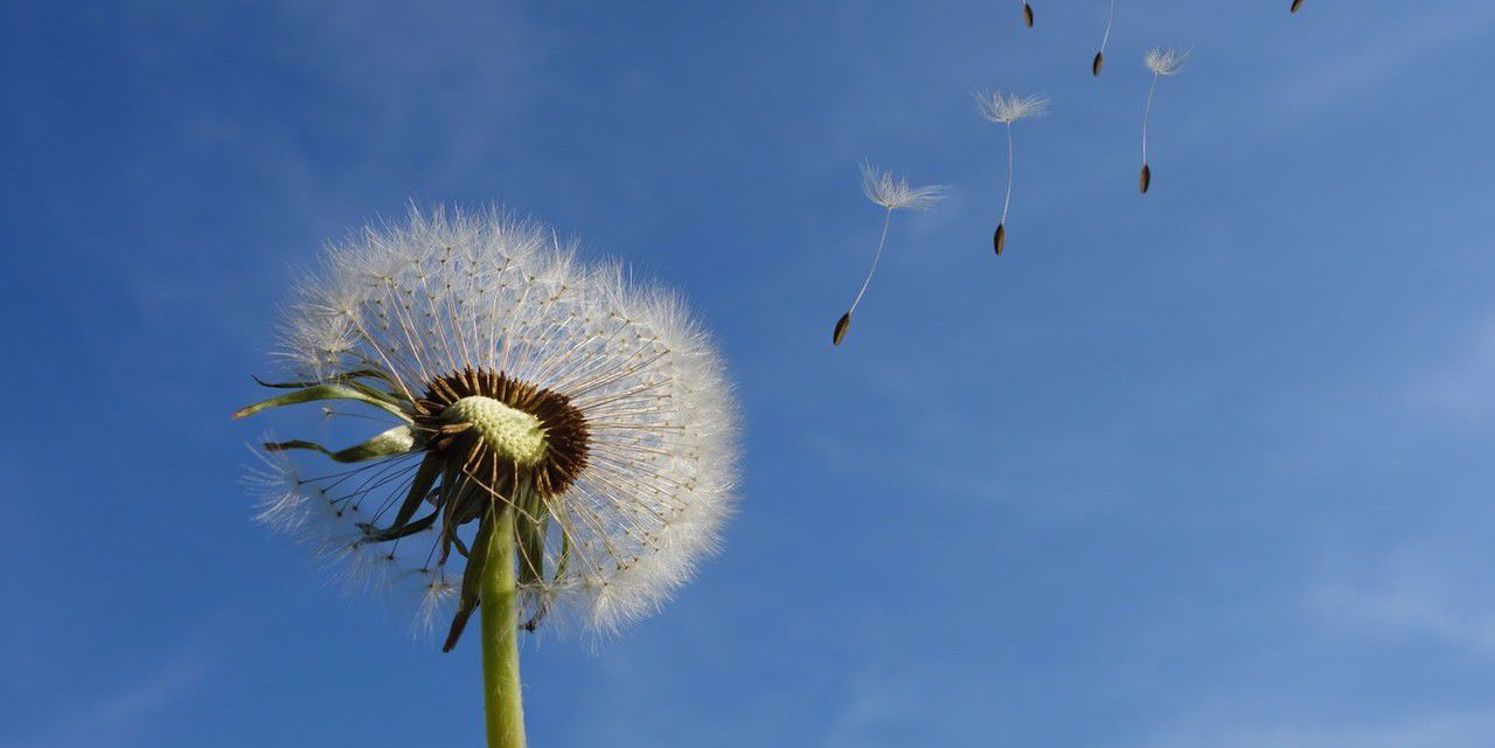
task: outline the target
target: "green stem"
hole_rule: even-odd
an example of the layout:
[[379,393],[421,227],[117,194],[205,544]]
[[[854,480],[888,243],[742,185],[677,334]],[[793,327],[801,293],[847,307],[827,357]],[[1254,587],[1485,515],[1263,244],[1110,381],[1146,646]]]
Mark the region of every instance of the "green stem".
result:
[[487,738],[489,748],[525,748],[525,739],[519,670],[516,576],[514,561],[514,517],[512,508],[502,507],[489,514],[494,524],[488,539],[485,567],[479,590]]

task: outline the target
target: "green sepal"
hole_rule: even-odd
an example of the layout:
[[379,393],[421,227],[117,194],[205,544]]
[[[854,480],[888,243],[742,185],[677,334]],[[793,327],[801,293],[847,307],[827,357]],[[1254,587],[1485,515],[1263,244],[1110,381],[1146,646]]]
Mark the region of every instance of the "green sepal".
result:
[[479,522],[479,527],[464,572],[458,606],[453,618],[446,641],[443,646],[443,652],[449,652],[454,648],[463,631],[469,618],[479,604],[480,588],[487,561],[488,540],[492,533],[496,518],[490,513],[484,513]]
[[364,442],[342,450],[334,451],[314,442],[299,440],[265,443],[263,448],[273,452],[297,449],[317,451],[338,462],[355,462],[407,454],[421,447],[421,442],[409,426],[400,426],[388,430]]
[[292,389],[312,387],[324,384],[342,384],[357,389],[366,394],[396,405],[409,402],[409,398],[397,393],[378,389],[358,380],[366,378],[379,380],[395,389],[399,385],[382,372],[371,369],[365,369],[339,374],[322,381],[269,382],[251,374],[251,378],[259,385],[270,388],[283,389]]
[[442,513],[442,527],[440,532],[441,548],[439,563],[445,564],[450,555],[453,542],[458,540],[456,535],[457,525],[454,521],[453,516],[461,486],[458,478],[462,476],[460,463],[454,460],[446,463],[443,468],[436,504],[437,509]]
[[[517,565],[518,572],[517,581],[520,588],[537,588],[544,584],[545,551],[549,521],[549,513],[541,496],[530,487],[518,491],[514,520],[515,537],[518,554]],[[535,594],[538,606],[530,618],[521,625],[526,631],[534,632],[549,610],[543,595]]]
[[[429,494],[442,467],[442,462],[435,454],[428,454],[421,462],[406,497],[389,528],[381,532],[381,534],[400,532],[414,515]],[[439,503],[429,520],[433,521],[440,511]]]
[[548,514],[538,493],[530,489],[520,489],[516,498],[515,533],[519,554],[518,565],[520,586],[537,584],[543,581],[543,570]]
[[369,523],[363,523],[358,526],[366,532],[364,540],[368,542],[385,542],[398,539],[421,532],[433,526],[439,514],[436,510],[426,516],[416,520],[383,530],[379,530]]
[[293,381],[289,382],[269,382],[251,374],[252,379],[259,385],[270,388],[297,389],[328,383],[340,383],[365,378],[375,378],[386,382],[390,381],[384,373],[373,369],[364,369],[337,374],[322,380]]
[[411,519],[422,504],[431,493],[442,466],[441,460],[434,455],[429,454],[422,460],[405,498],[389,528],[379,529],[369,522],[362,526],[371,542],[381,542],[401,538],[424,530],[432,526],[441,513],[441,507],[439,502],[430,514],[412,523]]
[[359,401],[382,409],[409,423],[413,423],[413,419],[406,406],[387,400],[375,394],[371,394],[371,389],[366,386],[356,386],[330,383],[311,386],[280,396],[267,399],[240,409],[233,413],[232,418],[241,419],[272,407],[325,400],[340,399]]

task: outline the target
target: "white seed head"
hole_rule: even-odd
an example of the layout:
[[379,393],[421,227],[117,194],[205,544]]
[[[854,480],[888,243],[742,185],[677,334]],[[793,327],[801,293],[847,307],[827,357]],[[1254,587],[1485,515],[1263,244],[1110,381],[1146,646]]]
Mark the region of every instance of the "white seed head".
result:
[[1181,52],[1171,48],[1154,47],[1145,54],[1144,61],[1147,68],[1155,74],[1161,76],[1169,76],[1177,74],[1182,68],[1189,55],[1189,52]]
[[[733,507],[736,478],[736,410],[721,362],[708,337],[672,292],[627,282],[620,264],[585,264],[546,227],[491,211],[469,214],[439,210],[427,215],[413,210],[405,224],[370,227],[330,250],[323,270],[301,282],[285,320],[281,355],[294,378],[315,383],[379,382],[372,397],[398,403],[380,410],[353,403],[338,410],[423,424],[419,410],[435,380],[486,371],[560,396],[584,420],[585,458],[533,506],[520,506],[521,497],[497,496],[540,526],[544,559],[523,559],[540,572],[520,581],[526,616],[545,615],[601,632],[654,611],[717,546],[720,528]],[[429,625],[456,593],[466,554],[442,549],[442,520],[393,539],[382,534],[412,487],[426,451],[451,428],[480,441],[521,470],[560,450],[534,415],[488,397],[468,397],[452,402],[431,431],[401,454],[383,452],[353,465],[298,464],[284,451],[273,451],[249,479],[261,496],[258,520],[313,544],[320,556],[344,567],[356,586],[403,585],[412,589],[419,618]],[[901,201],[929,200],[929,194],[911,190]],[[418,514],[436,504],[434,489]],[[470,545],[473,522],[458,541]]]
[[983,117],[992,122],[1009,125],[1018,120],[1043,114],[1048,110],[1050,102],[1049,98],[1038,96],[1022,96],[996,91],[992,92],[977,92],[975,96],[979,110]]
[[896,177],[893,173],[880,170],[864,161],[861,166],[862,187],[865,196],[872,202],[890,210],[901,209],[926,209],[940,203],[945,197],[949,187],[942,185],[932,185],[912,188],[905,179]]

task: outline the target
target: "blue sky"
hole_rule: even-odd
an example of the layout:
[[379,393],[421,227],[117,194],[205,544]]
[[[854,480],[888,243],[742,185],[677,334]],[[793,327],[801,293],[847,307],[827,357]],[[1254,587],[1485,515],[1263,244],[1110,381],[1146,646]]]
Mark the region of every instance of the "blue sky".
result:
[[[673,3],[87,3],[6,1],[0,8],[0,298],[11,418],[0,439],[0,502],[9,530],[0,546],[0,745],[17,746],[478,745],[478,657],[409,640],[402,612],[335,592],[297,548],[253,525],[238,479],[255,429],[226,415],[258,394],[247,375],[267,370],[277,305],[325,240],[415,204],[503,202],[683,290],[718,336],[738,385],[746,423],[744,499],[721,556],[662,614],[601,645],[553,636],[525,644],[526,711],[534,746],[1102,746],[1126,748],[1470,748],[1495,744],[1495,504],[1495,299],[1492,243],[1495,7],[1483,0],[1403,5],[1310,1],[1293,17],[1282,2],[1204,3],[1122,0],[1102,78],[1088,75],[1105,3],[1037,1],[1038,27],[1021,29],[1018,2]],[[862,157],[954,191],[940,210],[897,217],[883,264],[844,346],[832,350],[829,330],[860,282],[881,218],[856,187]],[[1018,178],[1004,257],[989,251],[1003,174],[1001,132],[975,115],[971,90],[994,87],[1052,96],[1053,113],[1018,125]],[[1188,69],[1160,86],[1152,137],[1153,192],[1136,195],[1138,129],[1148,78],[1139,58],[1154,43],[1192,49]]]

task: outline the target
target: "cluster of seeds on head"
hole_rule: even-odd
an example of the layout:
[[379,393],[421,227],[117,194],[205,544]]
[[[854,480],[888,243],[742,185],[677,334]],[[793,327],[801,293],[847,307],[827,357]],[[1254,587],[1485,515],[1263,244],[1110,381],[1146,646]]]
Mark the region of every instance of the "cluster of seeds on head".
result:
[[[432,450],[451,450],[462,442],[466,449],[487,454],[489,459],[509,462],[530,472],[534,488],[543,498],[561,494],[574,483],[586,465],[588,454],[588,431],[586,418],[565,395],[514,379],[501,372],[469,369],[434,379],[417,403],[420,412],[415,421],[423,428],[446,438],[433,440]],[[479,438],[457,439],[467,432],[449,433],[453,426],[469,425]]]
[[329,507],[329,524],[357,527],[354,533],[329,532],[313,541],[339,556],[380,560],[363,566],[390,568],[410,556],[400,546],[417,535],[431,537],[410,565],[424,584],[423,608],[432,613],[458,598],[449,645],[460,630],[465,591],[447,580],[454,570],[468,577],[476,531],[493,511],[513,512],[519,584],[531,627],[558,601],[602,627],[650,611],[666,590],[686,579],[696,555],[711,547],[730,486],[731,458],[720,449],[731,422],[715,361],[670,296],[632,291],[612,266],[582,268],[543,231],[499,220],[413,216],[409,229],[367,233],[358,246],[335,250],[330,281],[310,289],[289,325],[290,352],[307,376],[310,393],[271,399],[274,405],[340,396],[360,400],[399,417],[408,448],[400,452],[384,442],[334,452],[305,441],[273,443],[274,452],[312,448],[340,461],[368,461],[334,473],[305,477],[298,469],[280,497],[266,502],[266,519],[274,525],[316,503]]

